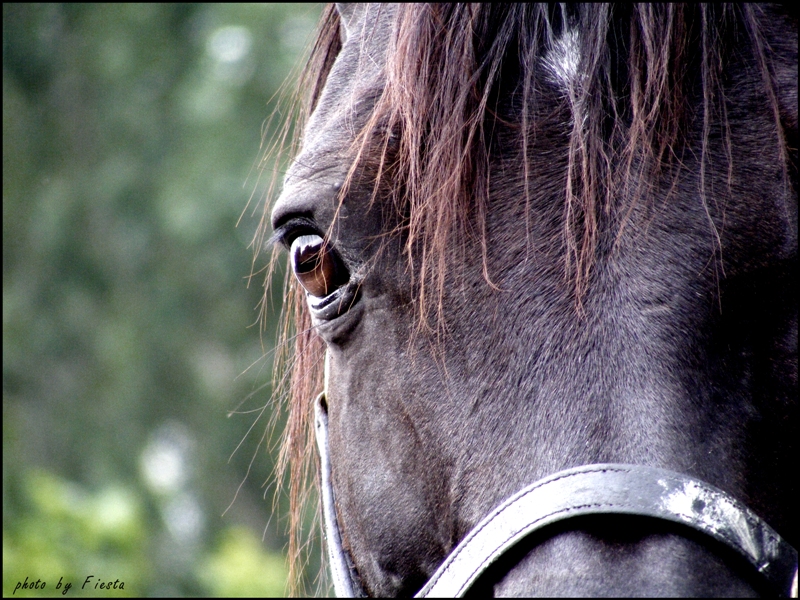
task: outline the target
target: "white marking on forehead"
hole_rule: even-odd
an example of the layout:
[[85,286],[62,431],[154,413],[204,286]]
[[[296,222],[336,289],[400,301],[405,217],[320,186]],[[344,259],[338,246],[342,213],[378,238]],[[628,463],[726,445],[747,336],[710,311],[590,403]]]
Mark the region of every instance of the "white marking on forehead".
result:
[[562,33],[553,43],[543,58],[544,64],[549,71],[555,84],[567,90],[573,87],[578,73],[578,68],[580,59],[579,40],[577,28],[571,28]]

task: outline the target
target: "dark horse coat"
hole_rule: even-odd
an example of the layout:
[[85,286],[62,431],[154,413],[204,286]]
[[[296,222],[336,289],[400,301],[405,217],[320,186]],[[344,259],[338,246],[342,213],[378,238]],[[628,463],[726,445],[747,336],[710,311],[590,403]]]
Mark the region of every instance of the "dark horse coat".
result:
[[[797,332],[797,22],[793,12],[768,6],[634,5],[434,5],[347,5],[327,10],[306,75],[310,115],[272,216],[274,239],[288,250],[297,281],[290,292],[297,312],[293,386],[287,453],[298,462],[310,454],[310,400],[321,387],[322,352],[328,353],[327,395],[333,491],[345,549],[366,592],[376,595],[413,595],[475,524],[503,499],[532,482],[567,467],[607,462],[657,466],[705,480],[748,505],[792,544],[797,545]],[[768,593],[755,570],[727,548],[689,530],[644,517],[602,516],[562,522],[525,540],[481,579],[479,590],[500,595],[744,595]]]

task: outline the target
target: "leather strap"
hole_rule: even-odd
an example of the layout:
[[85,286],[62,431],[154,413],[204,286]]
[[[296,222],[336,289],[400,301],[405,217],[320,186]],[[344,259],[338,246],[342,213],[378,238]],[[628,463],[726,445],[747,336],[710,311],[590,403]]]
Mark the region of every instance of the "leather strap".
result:
[[321,480],[321,494],[326,545],[330,569],[336,596],[350,598],[367,596],[359,583],[356,570],[349,555],[343,548],[335,507],[335,500],[331,480],[331,468],[328,447],[328,424],[327,407],[325,403],[325,392],[321,392],[314,402],[316,439],[320,458]]
[[461,597],[489,565],[515,544],[531,533],[554,522],[582,515],[603,514],[626,514],[653,517],[687,525],[720,541],[747,559],[771,584],[775,593],[786,596],[796,595],[797,552],[766,523],[743,504],[728,494],[700,480],[655,467],[619,464],[593,464],[558,472],[525,488],[504,502],[480,522],[451,553],[416,597]]
[[[528,486],[502,503],[475,526],[450,554],[424,587],[418,592],[417,597],[462,597],[487,567],[529,534],[555,522],[583,515],[602,514],[625,514],[651,517],[687,525],[720,541],[748,560],[770,583],[775,593],[781,596],[797,597],[797,552],[765,522],[742,503],[726,493],[702,481],[660,468],[621,464],[594,464],[561,471]],[[327,409],[324,392],[317,397],[315,404],[315,424],[321,471],[321,493],[328,558],[336,595],[340,597],[361,597],[366,595],[361,585],[352,559],[343,547],[335,509],[335,501],[331,481],[327,431]]]

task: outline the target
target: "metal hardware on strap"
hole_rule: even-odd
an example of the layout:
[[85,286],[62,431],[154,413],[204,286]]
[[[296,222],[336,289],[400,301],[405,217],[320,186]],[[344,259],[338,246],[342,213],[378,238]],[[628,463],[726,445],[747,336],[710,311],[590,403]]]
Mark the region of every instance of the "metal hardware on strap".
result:
[[590,514],[623,514],[647,516],[688,525],[722,542],[742,555],[766,577],[776,593],[785,596],[796,594],[797,552],[768,525],[743,504],[728,494],[699,480],[659,468],[619,464],[595,464],[561,471],[525,488],[504,502],[477,525],[450,554],[416,597],[457,597],[463,595],[488,566],[512,546],[533,532],[559,520]]

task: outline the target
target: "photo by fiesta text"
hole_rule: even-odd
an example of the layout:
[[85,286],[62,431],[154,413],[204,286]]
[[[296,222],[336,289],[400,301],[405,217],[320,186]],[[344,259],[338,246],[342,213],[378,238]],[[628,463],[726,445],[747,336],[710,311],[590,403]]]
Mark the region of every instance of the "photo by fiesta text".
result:
[[[86,589],[87,587],[95,589],[124,590],[124,582],[118,579],[111,581],[104,581],[99,579],[93,575],[88,575],[85,580],[80,589]],[[19,590],[46,589],[47,582],[40,579],[31,582],[27,576],[24,581],[18,581],[12,593],[13,596]],[[63,577],[60,577],[58,582],[55,587],[56,590],[62,590],[62,595],[66,595],[73,585],[71,582],[63,582]]]

